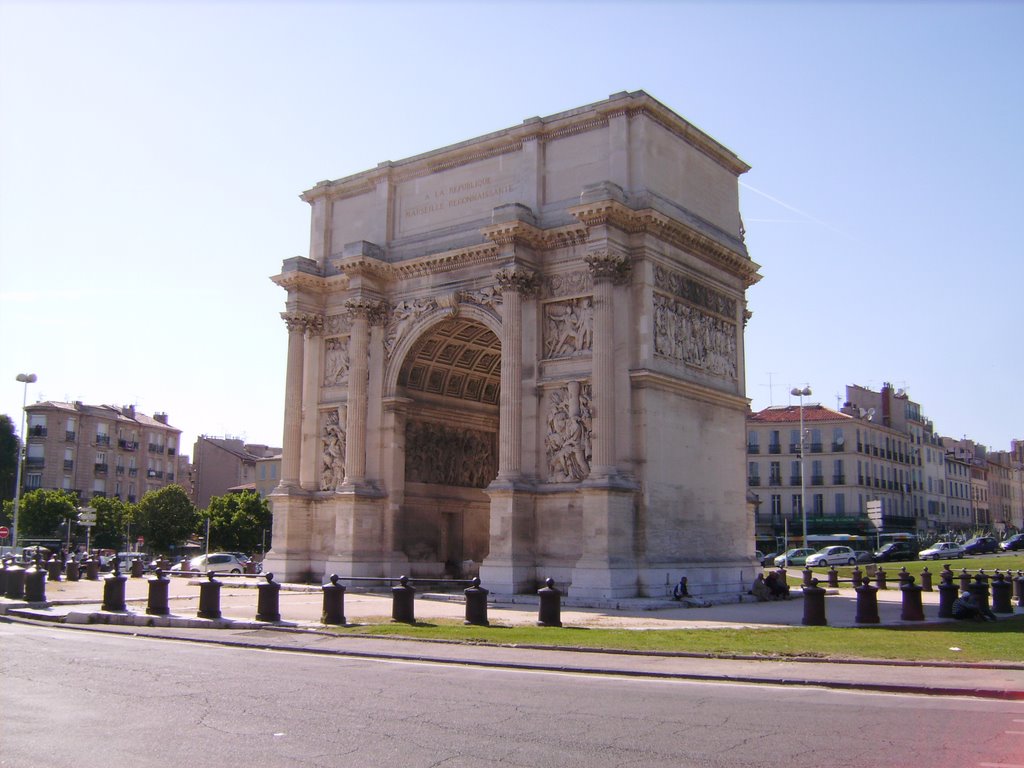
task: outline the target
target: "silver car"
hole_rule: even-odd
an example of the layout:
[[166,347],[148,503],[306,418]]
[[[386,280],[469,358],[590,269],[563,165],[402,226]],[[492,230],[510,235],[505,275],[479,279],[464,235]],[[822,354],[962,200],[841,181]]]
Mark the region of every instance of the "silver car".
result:
[[854,565],[857,560],[857,555],[850,547],[846,546],[834,545],[825,547],[807,557],[806,563],[807,567],[818,566],[849,565]]

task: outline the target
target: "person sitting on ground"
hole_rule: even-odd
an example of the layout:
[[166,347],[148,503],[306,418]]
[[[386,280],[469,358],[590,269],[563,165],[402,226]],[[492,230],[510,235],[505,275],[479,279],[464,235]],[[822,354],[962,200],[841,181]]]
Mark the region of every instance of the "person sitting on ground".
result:
[[979,599],[973,594],[964,589],[961,594],[954,602],[952,606],[952,615],[954,619],[961,620],[971,620],[982,622],[987,619],[995,621],[997,617],[987,606],[983,605]]
[[790,589],[785,579],[779,571],[770,571],[764,578],[765,583],[768,588],[773,599],[781,599],[788,598],[790,593]]
[[683,576],[673,590],[673,599],[679,601],[684,597],[688,597],[687,577]]
[[772,598],[772,594],[767,584],[763,575],[759,573],[754,580],[750,594],[757,598],[758,601],[767,601]]

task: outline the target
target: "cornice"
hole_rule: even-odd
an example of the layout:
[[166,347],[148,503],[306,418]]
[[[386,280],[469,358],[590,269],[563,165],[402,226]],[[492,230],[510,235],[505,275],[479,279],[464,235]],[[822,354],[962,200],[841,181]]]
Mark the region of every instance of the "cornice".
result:
[[708,236],[689,225],[650,208],[634,210],[616,200],[601,200],[570,208],[569,213],[588,226],[611,225],[629,234],[643,233],[650,234],[669,244],[693,254],[705,261],[741,279],[747,288],[762,279],[758,271],[760,266],[748,257]]
[[646,369],[638,369],[629,371],[631,382],[638,387],[648,387],[672,392],[683,395],[714,405],[727,407],[746,414],[749,406],[749,400],[744,397],[729,394],[678,378]]
[[336,275],[328,277],[297,271],[291,271],[270,277],[275,284],[289,291],[297,291],[309,294],[325,294],[346,289],[348,285],[348,278],[343,275]]

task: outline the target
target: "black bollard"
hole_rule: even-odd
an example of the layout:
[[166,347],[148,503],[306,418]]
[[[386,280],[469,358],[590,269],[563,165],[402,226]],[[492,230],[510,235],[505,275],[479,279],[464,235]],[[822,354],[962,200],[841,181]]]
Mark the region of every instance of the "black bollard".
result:
[[101,609],[105,611],[116,612],[126,612],[125,589],[126,577],[121,574],[119,562],[115,558],[114,565],[114,570],[103,579],[103,601]]
[[545,586],[538,591],[540,602],[537,626],[558,627],[562,626],[560,615],[562,593],[554,585],[554,580],[550,577],[545,580]]
[[802,572],[802,586],[809,586],[812,584],[813,572],[810,567],[806,566],[805,567]]
[[836,588],[839,586],[838,577],[838,573],[835,568],[835,566],[831,566],[828,573],[828,584],[830,588]]
[[77,582],[80,578],[80,570],[79,563],[73,559],[69,559],[65,567],[65,577],[67,581],[72,581]]
[[46,592],[45,587],[47,572],[42,566],[37,556],[33,564],[25,571],[24,578],[24,598],[26,602],[33,603],[46,603]]
[[1010,614],[1014,613],[1013,607],[1011,603],[1011,593],[1012,585],[998,569],[992,578],[991,585],[992,609],[994,613]]
[[8,599],[20,600],[24,598],[25,578],[25,569],[15,563],[9,565],[6,572],[7,576],[6,590],[5,594]]
[[89,557],[85,562],[86,570],[86,579],[92,581],[99,581],[99,563],[98,559]]
[[862,573],[859,565],[855,565],[852,571],[851,576],[852,587],[855,589],[861,585],[862,581]]
[[961,572],[959,576],[960,584],[960,591],[969,591],[972,582],[970,574],[968,572],[966,567],[964,567]]
[[47,579],[52,582],[56,582],[60,580],[60,576],[63,569],[63,565],[54,554],[46,565],[47,575]]
[[1024,571],[1018,569],[1017,576],[1013,578],[1014,586],[1014,595],[1017,607],[1024,607]]
[[813,579],[811,585],[802,587],[804,598],[804,611],[802,624],[808,626],[827,626],[827,621],[825,611],[825,600],[826,590],[818,586],[818,579]]
[[346,589],[343,585],[338,583],[340,577],[336,574],[331,574],[329,585],[323,585],[323,610],[321,620],[322,624],[343,625],[347,623],[344,613],[344,597]]
[[877,589],[866,580],[861,585],[856,588],[857,596],[855,623],[877,624],[880,623],[880,619],[878,610]]
[[170,580],[165,576],[162,568],[158,568],[155,573],[155,578],[150,579],[148,583],[148,599],[146,613],[150,615],[166,616],[170,614],[169,605],[169,586]]
[[142,560],[138,558],[132,560],[130,567],[130,573],[132,578],[142,578],[144,571],[144,566]]
[[488,626],[487,603],[488,590],[481,587],[479,578],[473,577],[472,586],[464,590],[466,602],[465,607],[465,625],[473,625]]
[[887,587],[886,574],[884,569],[881,565],[876,569],[875,582],[876,589],[885,590]]
[[415,589],[409,585],[407,576],[402,575],[399,580],[399,585],[392,588],[393,607],[392,616],[392,621],[411,624],[415,624],[414,609],[414,601]]
[[908,621],[923,621],[925,618],[923,610],[922,597],[922,588],[916,584],[913,575],[907,574],[905,578],[901,578],[902,583],[901,590],[902,607],[901,614],[901,620]]
[[275,622],[281,622],[281,617],[279,607],[279,599],[281,586],[273,581],[273,573],[266,573],[265,578],[265,583],[259,583],[257,587],[258,593],[258,600],[257,613],[255,617],[256,621]]
[[8,561],[5,559],[0,561],[0,596],[5,596],[7,583],[7,577]]
[[932,580],[933,574],[929,571],[927,566],[924,566],[921,573],[921,587],[923,591],[932,592],[933,590],[933,584]]
[[980,570],[975,576],[974,582],[969,586],[968,591],[973,595],[984,610],[989,610],[990,606],[989,597],[990,597],[989,582],[989,577],[984,572],[984,570]]
[[939,595],[939,606],[937,614],[938,618],[953,618],[952,607],[960,592],[958,585],[954,581],[954,575],[948,566],[941,573],[941,577],[942,581],[938,587]]
[[905,566],[903,566],[898,573],[898,577],[900,584],[900,589],[907,583],[910,576],[907,571]]
[[207,574],[207,581],[199,584],[200,591],[199,604],[197,613],[197,617],[209,619],[221,619],[220,600],[220,595],[221,583],[214,579],[214,572],[210,571]]

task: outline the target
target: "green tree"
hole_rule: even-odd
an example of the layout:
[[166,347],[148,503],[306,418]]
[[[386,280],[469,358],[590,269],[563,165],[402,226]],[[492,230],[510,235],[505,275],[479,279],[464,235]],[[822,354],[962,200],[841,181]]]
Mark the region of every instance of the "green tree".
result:
[[20,454],[20,441],[16,435],[15,424],[9,416],[0,414],[0,501],[13,499],[15,492],[17,465]]
[[88,505],[97,510],[96,523],[91,534],[92,545],[98,548],[108,548],[121,551],[127,548],[128,535],[135,530],[128,528],[133,525],[135,511],[133,506],[117,498],[96,497],[92,499]]
[[210,549],[251,553],[261,548],[265,530],[269,538],[272,522],[272,518],[268,502],[260,497],[255,491],[248,490],[243,492],[224,495],[211,498],[207,513],[210,518]]
[[35,489],[22,495],[19,506],[18,533],[20,541],[23,536],[37,536],[41,537],[56,536],[60,535],[60,527],[65,520],[74,519],[77,515],[77,497],[67,490]]
[[163,488],[146,493],[139,502],[135,511],[136,530],[155,551],[165,552],[182,543],[195,531],[200,517],[184,489],[178,485],[170,485]]

